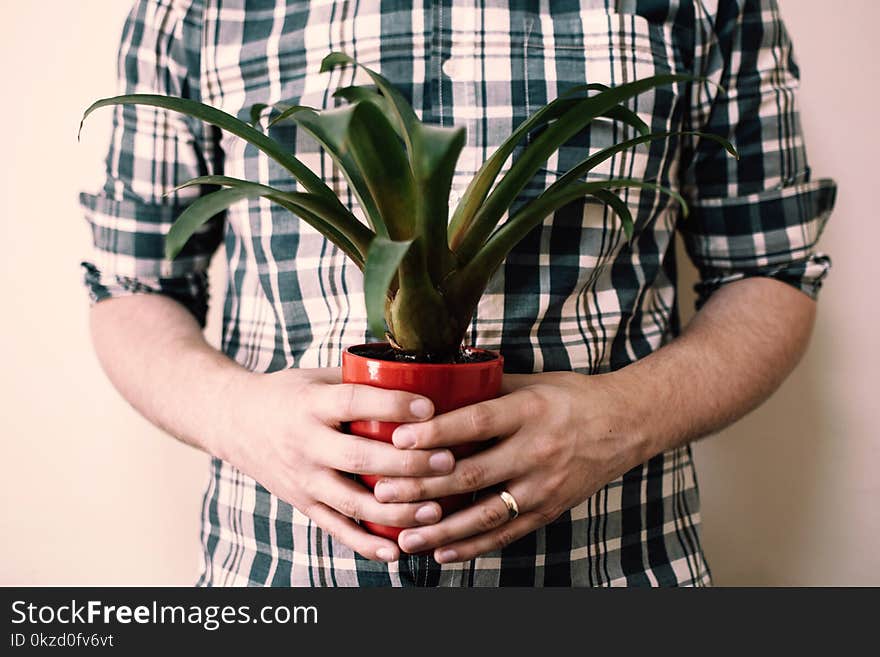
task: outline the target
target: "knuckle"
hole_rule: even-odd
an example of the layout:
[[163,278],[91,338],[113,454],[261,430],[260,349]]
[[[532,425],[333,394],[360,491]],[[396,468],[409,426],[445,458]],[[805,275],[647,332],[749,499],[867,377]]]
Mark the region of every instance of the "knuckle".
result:
[[522,396],[521,405],[526,415],[533,417],[544,414],[547,410],[548,401],[544,394],[537,388],[525,388],[520,391]]
[[345,448],[342,458],[344,468],[349,472],[357,474],[361,474],[366,473],[369,459],[364,448],[358,444]]
[[557,442],[553,436],[548,434],[543,434],[535,437],[533,446],[536,460],[540,462],[544,462],[552,459],[557,455],[559,446]]
[[356,521],[360,519],[361,516],[360,511],[360,506],[354,498],[345,495],[340,501],[338,507],[339,512],[343,515],[353,519]]
[[301,503],[298,507],[301,512],[310,519],[314,520],[314,513],[316,509],[317,502],[313,500]]
[[502,524],[505,516],[501,511],[494,506],[490,505],[486,505],[481,507],[479,524],[482,530],[492,529]]
[[466,462],[460,466],[460,471],[458,477],[461,483],[469,490],[476,490],[483,487],[486,475],[485,468],[478,463],[470,462]]
[[552,472],[548,477],[545,484],[547,493],[546,491],[545,495],[550,496],[551,492],[560,490],[568,481],[568,478],[561,472]]
[[384,512],[383,517],[379,519],[381,522],[389,524],[396,527],[410,527],[418,524],[414,518],[414,511],[408,505],[396,505],[396,506]]
[[563,511],[561,510],[557,510],[554,506],[549,508],[537,511],[538,518],[542,523],[543,525],[547,525],[553,522],[562,515]]
[[437,442],[439,437],[439,432],[437,423],[433,421],[429,421],[415,425],[411,425],[410,430],[415,439],[415,443],[414,447],[423,449],[434,446]]
[[476,404],[471,407],[469,413],[469,422],[474,433],[478,435],[484,434],[492,430],[494,414],[488,406],[484,404]]
[[424,455],[414,451],[403,451],[402,456],[403,460],[402,465],[403,471],[405,475],[416,476],[421,474],[427,470],[427,462]]
[[297,484],[302,492],[313,500],[318,500],[321,496],[321,487],[317,482],[316,477],[307,475],[297,478]]
[[506,529],[498,532],[494,539],[494,546],[496,550],[501,550],[512,544],[515,539],[513,533]]
[[273,455],[282,469],[286,471],[295,470],[297,465],[302,462],[302,457],[299,453],[298,447],[296,441],[292,439],[291,432],[287,429],[280,431],[277,437],[283,444],[281,449],[278,449]]
[[345,384],[336,384],[337,408],[343,414],[345,418],[350,418],[354,412],[357,393],[357,388],[355,384],[343,383]]
[[304,383],[296,388],[294,392],[300,403],[296,405],[307,414],[314,411],[319,408],[319,396],[317,386],[313,383]]
[[428,496],[424,483],[414,479],[409,481],[402,480],[397,482],[396,486],[398,490],[398,499],[401,501],[412,501],[425,499]]
[[395,410],[395,415],[401,418],[408,418],[411,416],[410,405],[417,397],[409,393],[398,391],[388,391],[392,396],[389,400],[389,406]]

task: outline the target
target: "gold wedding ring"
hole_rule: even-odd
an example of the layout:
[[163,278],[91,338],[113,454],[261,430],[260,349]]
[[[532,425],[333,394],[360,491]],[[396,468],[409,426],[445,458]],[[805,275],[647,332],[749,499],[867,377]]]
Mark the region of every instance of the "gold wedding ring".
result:
[[509,516],[509,520],[513,520],[519,516],[519,507],[515,498],[506,490],[503,490],[498,493],[507,508]]

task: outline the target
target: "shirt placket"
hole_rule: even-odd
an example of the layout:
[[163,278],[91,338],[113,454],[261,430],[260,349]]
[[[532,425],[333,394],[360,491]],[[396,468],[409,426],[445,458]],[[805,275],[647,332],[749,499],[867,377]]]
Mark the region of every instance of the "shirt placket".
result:
[[[482,163],[478,111],[482,111],[478,99],[478,87],[481,83],[481,54],[482,15],[479,0],[453,0],[452,4],[440,0],[432,0],[430,14],[425,18],[430,21],[430,51],[425,69],[425,87],[434,89],[428,120],[448,126],[465,126],[467,133],[466,147],[459,161],[458,170],[467,174],[454,179],[449,198],[450,215],[459,202],[472,172],[476,172]],[[409,557],[410,565],[416,585],[426,585],[438,576],[441,566],[429,555],[414,555]]]

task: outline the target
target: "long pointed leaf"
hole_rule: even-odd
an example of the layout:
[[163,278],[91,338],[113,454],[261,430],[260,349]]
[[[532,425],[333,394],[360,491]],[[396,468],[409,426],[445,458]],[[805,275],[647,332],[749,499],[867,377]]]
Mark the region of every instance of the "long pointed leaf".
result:
[[447,243],[447,228],[450,190],[458,159],[465,142],[465,128],[447,128],[419,123],[413,133],[413,151],[412,165],[416,187],[416,233],[424,238],[424,250],[427,268],[432,280],[437,283],[443,278],[452,266],[452,256]]
[[619,105],[599,115],[599,116],[608,118],[615,121],[621,122],[636,129],[640,135],[645,135],[649,134],[650,130],[649,126],[634,112],[623,105]]
[[309,109],[299,109],[288,114],[300,127],[311,135],[327,152],[339,167],[357,198],[371,226],[378,236],[388,237],[388,229],[361,170],[347,146],[346,142],[350,121],[354,111],[354,106],[316,112]]
[[642,79],[612,88],[578,102],[545,129],[543,133],[532,142],[498,183],[476,214],[471,225],[455,251],[461,262],[467,262],[474,256],[495,228],[498,222],[527,183],[558,148],[587,126],[592,120],[630,98],[650,89],[674,82],[696,80],[695,76],[680,74],[664,74]]
[[165,239],[165,257],[170,260],[176,258],[186,243],[199,228],[211,219],[234,204],[248,197],[247,193],[237,189],[222,189],[200,197],[190,204],[179,216],[170,229]]
[[384,315],[389,286],[397,271],[398,267],[410,248],[413,240],[403,241],[393,241],[378,236],[372,241],[367,255],[364,276],[364,291],[369,329],[374,335],[383,339],[385,334]]
[[551,185],[549,189],[562,187],[578,179],[601,163],[618,153],[651,141],[668,138],[672,136],[695,136],[715,141],[721,145],[737,159],[739,159],[739,155],[729,141],[717,135],[693,131],[681,131],[677,132],[669,132],[653,133],[628,140],[606,148],[578,163]]
[[259,130],[262,113],[268,108],[272,106],[265,103],[254,103],[249,110],[250,122],[249,120],[250,125]]
[[380,109],[371,103],[358,103],[353,108],[348,127],[345,147],[349,149],[374,200],[390,237],[395,240],[404,240],[413,238],[416,204],[414,182],[410,161],[393,128]]
[[216,126],[243,139],[266,154],[284,168],[309,191],[339,202],[332,190],[317,176],[280,144],[246,123],[223,111],[190,99],[148,94],[131,94],[102,99],[95,102],[86,110],[80,124],[80,133],[86,118],[94,111],[102,107],[117,105],[145,105],[178,112]]
[[493,234],[486,244],[466,266],[465,279],[470,281],[470,285],[477,285],[476,281],[487,281],[489,277],[516,244],[553,212],[576,199],[589,195],[595,195],[597,191],[627,188],[651,189],[660,191],[673,197],[682,206],[682,216],[687,217],[688,207],[683,197],[676,191],[659,184],[632,179],[612,179],[592,182],[576,182],[554,190],[548,190],[524,206]]
[[592,193],[592,196],[605,203],[619,216],[626,236],[628,240],[632,238],[634,230],[634,221],[630,210],[625,202],[612,192],[605,190],[597,190]]
[[[448,229],[451,246],[455,249],[459,244],[477,212],[487,197],[504,164],[524,137],[529,133],[558,118],[584,99],[576,97],[591,90],[604,92],[610,89],[606,84],[592,83],[572,87],[524,120],[485,162],[471,181],[454,213]],[[641,134],[646,134],[649,130],[647,124],[628,108],[620,105],[600,114],[612,119],[622,121],[632,126]]]
[[[252,105],[250,109],[251,125],[259,129],[263,114],[267,109],[278,112],[282,117],[286,117],[293,112],[305,109],[315,109],[309,106],[297,105],[292,106],[286,103],[273,103],[275,104],[257,103]],[[274,119],[270,120],[267,127],[271,127],[276,123],[278,123],[281,117],[277,117]]]
[[[338,246],[362,268],[367,251],[374,235],[351,214],[320,196],[308,193],[288,192],[260,184],[225,176],[214,175],[198,177],[184,183],[177,188],[198,185],[220,185],[231,188],[222,191],[237,191],[243,198],[264,197],[297,215]],[[175,255],[197,227],[197,217],[189,218],[176,230],[177,225],[184,219],[185,211],[172,228],[175,233],[173,242],[166,242],[166,248],[178,250],[172,251]],[[198,213],[205,212],[201,208],[197,208]],[[215,202],[219,202],[227,197],[221,197]],[[202,198],[214,196],[210,194]]]
[[325,57],[321,65],[321,72],[326,72],[341,65],[356,65],[366,72],[388,101],[399,125],[399,134],[402,134],[408,152],[413,153],[412,136],[416,126],[419,122],[418,118],[410,104],[394,86],[382,75],[360,64],[347,54],[340,52],[333,52]]
[[294,121],[294,115],[303,111],[316,111],[312,107],[300,105],[295,105],[291,106],[284,106],[278,115],[270,120],[267,127],[272,127],[280,123],[287,121]]
[[360,102],[371,102],[378,106],[394,128],[400,137],[404,140],[404,134],[398,120],[397,115],[389,100],[378,91],[377,88],[361,85],[345,87],[336,90],[333,95],[334,97],[341,98],[352,104]]

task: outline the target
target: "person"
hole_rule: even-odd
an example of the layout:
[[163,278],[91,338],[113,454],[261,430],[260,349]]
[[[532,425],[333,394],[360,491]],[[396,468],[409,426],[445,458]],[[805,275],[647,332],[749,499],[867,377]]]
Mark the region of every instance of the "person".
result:
[[[273,184],[293,184],[275,164],[236,138],[175,113],[134,106],[116,109],[103,190],[80,197],[94,236],[94,251],[85,264],[94,348],[109,377],[127,400],[158,427],[213,456],[202,512],[202,585],[410,586],[709,585],[712,577],[700,541],[699,495],[689,442],[720,430],[764,401],[785,378],[807,348],[819,289],[831,263],[815,246],[834,204],[834,181],[811,179],[798,118],[798,65],[775,0],[568,0],[557,2],[348,0],[138,0],[125,23],[119,58],[121,92],[189,96],[246,119],[251,104],[284,102],[326,108],[338,103],[334,90],[364,81],[351,66],[320,74],[321,58],[342,50],[391,79],[426,121],[467,127],[467,140],[453,184],[452,205],[485,159],[523,118],[573,85],[597,82],[612,85],[663,72],[695,73],[706,81],[673,84],[636,97],[630,105],[656,131],[700,130],[730,138],[742,156],[736,162],[715,141],[675,136],[616,156],[594,175],[651,179],[681,190],[692,210],[686,219],[673,200],[647,189],[623,192],[636,218],[636,237],[628,242],[615,215],[596,201],[575,202],[552,215],[521,243],[494,276],[475,314],[465,343],[500,351],[506,360],[502,395],[494,400],[436,416],[429,400],[404,392],[340,383],[341,350],[368,340],[360,272],[339,250],[288,212],[259,200],[241,203],[206,227],[174,262],[163,258],[163,234],[199,192],[174,186],[193,176],[218,172]],[[587,152],[627,137],[626,127],[599,119],[552,157],[522,196],[536,195]],[[357,209],[334,164],[309,137],[281,123],[270,131]],[[209,346],[202,333],[207,311],[209,259],[222,244],[226,267],[221,350]],[[698,312],[685,329],[679,326],[674,241],[678,232],[699,272]],[[392,446],[344,434],[342,424],[355,418],[401,422]],[[477,492],[472,506],[443,518],[434,498],[456,492]],[[448,449],[456,443],[500,437],[486,451],[456,461]],[[358,519],[406,528],[397,543],[364,531]],[[354,480],[359,472],[382,475],[374,495]]]

